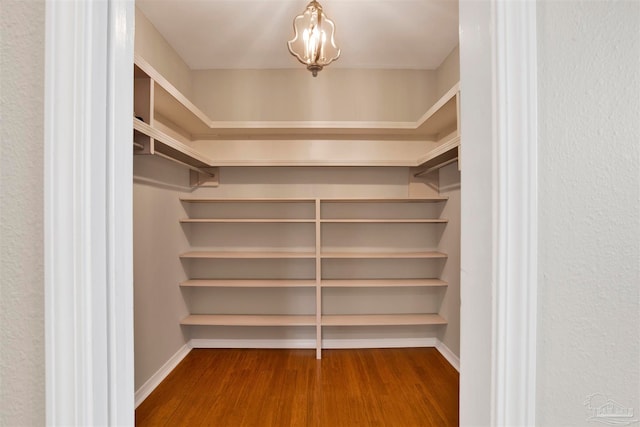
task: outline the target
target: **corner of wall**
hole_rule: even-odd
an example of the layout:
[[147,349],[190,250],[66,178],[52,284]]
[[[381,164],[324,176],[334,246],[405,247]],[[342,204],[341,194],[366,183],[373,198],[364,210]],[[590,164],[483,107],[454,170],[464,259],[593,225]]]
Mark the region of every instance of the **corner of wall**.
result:
[[435,71],[436,75],[436,80],[437,98],[439,98],[443,95],[457,83],[460,79],[460,58],[459,45],[456,45],[455,47]]
[[182,93],[189,99],[192,95],[192,79],[191,70],[185,62],[156,28],[137,6],[135,9],[135,53],[141,56],[153,67]]

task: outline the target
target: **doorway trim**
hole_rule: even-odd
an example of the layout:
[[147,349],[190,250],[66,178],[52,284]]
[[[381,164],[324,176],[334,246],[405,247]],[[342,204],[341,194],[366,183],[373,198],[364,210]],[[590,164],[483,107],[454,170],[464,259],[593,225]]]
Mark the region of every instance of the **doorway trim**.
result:
[[[45,322],[47,425],[134,425],[133,354],[132,166],[130,141],[132,109],[133,22],[135,10],[133,0],[98,1],[47,1],[46,23],[45,120]],[[462,82],[462,175],[463,195],[461,363],[461,424],[534,425],[535,415],[536,291],[537,256],[536,36],[535,1],[460,0],[461,68],[488,67],[486,74]],[[472,120],[474,106],[486,106],[489,101],[489,123]],[[471,277],[478,265],[469,257],[489,251],[488,263],[477,276]],[[489,239],[471,225],[478,215],[489,222]],[[468,396],[491,395],[486,405],[472,405]],[[479,192],[471,193],[465,183],[476,180]],[[476,292],[486,303],[473,305]],[[486,84],[490,96],[476,89]],[[477,343],[478,355],[466,351]],[[482,211],[464,209],[481,205]],[[476,155],[485,150],[488,160]],[[474,42],[474,31],[482,33]]]
[[45,225],[45,335],[46,425],[134,425],[134,415],[132,243],[132,161],[131,157],[133,32],[134,4],[132,0],[88,1],[77,0],[57,1],[46,2],[44,139]]
[[496,1],[494,12],[494,73],[496,114],[494,128],[496,143],[495,153],[497,166],[494,190],[497,199],[494,208],[495,224],[493,247],[496,257],[494,295],[493,360],[493,408],[492,425],[535,426],[536,393],[537,295],[538,206],[537,201],[537,107],[537,29],[536,2],[531,0],[521,1]]

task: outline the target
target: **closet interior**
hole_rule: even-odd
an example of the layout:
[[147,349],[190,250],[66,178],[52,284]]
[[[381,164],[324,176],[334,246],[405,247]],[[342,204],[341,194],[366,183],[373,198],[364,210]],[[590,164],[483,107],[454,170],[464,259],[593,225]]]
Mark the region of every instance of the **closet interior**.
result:
[[[193,347],[314,348],[319,360],[323,349],[338,348],[435,346],[455,367],[459,353],[460,185],[459,80],[457,47],[436,70],[326,70],[315,80],[303,70],[189,70],[144,15],[137,9],[133,123],[134,203],[135,383],[138,404]],[[307,102],[319,92],[328,99]]]

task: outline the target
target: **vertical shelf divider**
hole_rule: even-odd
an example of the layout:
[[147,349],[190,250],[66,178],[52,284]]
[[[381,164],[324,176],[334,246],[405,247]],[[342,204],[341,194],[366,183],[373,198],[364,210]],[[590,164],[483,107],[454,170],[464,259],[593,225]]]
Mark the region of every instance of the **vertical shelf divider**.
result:
[[315,242],[316,266],[315,270],[316,274],[316,359],[321,359],[322,347],[322,292],[321,283],[322,277],[321,240],[321,200],[317,198],[315,200]]

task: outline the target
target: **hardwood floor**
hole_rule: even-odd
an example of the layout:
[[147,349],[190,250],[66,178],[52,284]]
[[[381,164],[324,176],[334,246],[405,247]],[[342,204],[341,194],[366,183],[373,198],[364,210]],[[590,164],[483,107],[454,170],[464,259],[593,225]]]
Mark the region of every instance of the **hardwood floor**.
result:
[[322,361],[315,360],[315,350],[194,349],[136,410],[136,426],[272,426],[276,427],[295,426],[337,427],[372,426],[458,426],[458,413],[459,375],[435,348],[324,350]]

